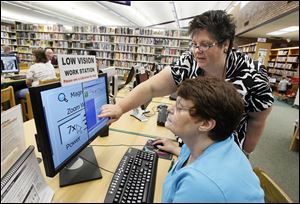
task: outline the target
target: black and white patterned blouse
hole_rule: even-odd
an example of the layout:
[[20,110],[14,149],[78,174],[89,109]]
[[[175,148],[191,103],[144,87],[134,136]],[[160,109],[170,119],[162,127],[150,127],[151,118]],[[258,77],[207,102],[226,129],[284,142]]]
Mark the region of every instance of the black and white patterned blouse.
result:
[[[245,110],[242,118],[238,127],[234,133],[237,144],[242,148],[245,137],[247,130],[248,117],[249,117],[247,113],[252,112],[259,112],[264,110],[268,108],[273,104],[274,100],[265,69],[260,69],[254,66],[253,60],[246,55],[235,51],[231,51],[228,55],[226,61],[226,81],[233,83],[242,97],[245,105]],[[171,65],[171,71],[175,82],[178,86],[184,79],[193,78],[204,75],[204,70],[199,67],[197,67],[197,63],[190,51],[187,51],[180,56],[180,59]]]

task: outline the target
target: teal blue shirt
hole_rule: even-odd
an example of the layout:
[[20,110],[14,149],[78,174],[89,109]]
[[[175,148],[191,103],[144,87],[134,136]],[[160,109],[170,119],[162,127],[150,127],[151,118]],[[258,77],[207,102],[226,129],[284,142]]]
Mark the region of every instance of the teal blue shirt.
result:
[[209,146],[198,158],[188,165],[182,168],[183,164],[188,159],[190,152],[186,145],[183,146],[178,160],[166,177],[163,188],[162,201],[167,203],[178,202],[182,203],[191,202],[260,202],[260,203],[264,202],[264,193],[262,189],[258,178],[253,171],[249,161],[234,141],[234,137],[230,136],[229,138],[223,141],[215,143]]

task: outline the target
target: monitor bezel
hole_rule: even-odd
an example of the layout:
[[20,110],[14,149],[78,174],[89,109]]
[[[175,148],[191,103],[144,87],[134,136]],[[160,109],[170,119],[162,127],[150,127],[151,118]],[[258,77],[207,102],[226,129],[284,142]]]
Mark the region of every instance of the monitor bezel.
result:
[[[107,124],[88,140],[79,148],[75,151],[56,168],[55,169],[54,162],[52,156],[52,151],[51,144],[49,136],[47,129],[47,125],[43,108],[41,94],[42,91],[49,90],[55,88],[62,87],[60,82],[55,83],[47,84],[35,87],[30,87],[29,89],[31,101],[33,107],[33,111],[35,122],[37,134],[36,135],[36,140],[38,148],[41,152],[43,160],[45,170],[47,177],[54,177],[58,173],[84,149],[101,133],[106,133],[107,135],[108,129]],[[107,74],[103,73],[98,75],[99,78],[104,76],[106,87],[106,96],[107,105],[109,102],[107,82]]]

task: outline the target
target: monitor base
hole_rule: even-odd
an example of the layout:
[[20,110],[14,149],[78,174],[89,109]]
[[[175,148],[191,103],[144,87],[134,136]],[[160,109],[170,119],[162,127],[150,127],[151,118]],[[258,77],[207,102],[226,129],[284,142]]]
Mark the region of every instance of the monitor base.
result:
[[92,147],[87,147],[76,157],[72,160],[74,161],[72,165],[73,166],[63,168],[60,172],[59,178],[60,186],[61,187],[70,185],[74,184],[88,181],[102,178],[102,176],[93,150]]
[[133,109],[131,114],[129,114],[142,122],[148,121],[148,117],[147,119],[144,115],[145,113],[149,113],[151,111],[146,110],[142,110],[140,107]]

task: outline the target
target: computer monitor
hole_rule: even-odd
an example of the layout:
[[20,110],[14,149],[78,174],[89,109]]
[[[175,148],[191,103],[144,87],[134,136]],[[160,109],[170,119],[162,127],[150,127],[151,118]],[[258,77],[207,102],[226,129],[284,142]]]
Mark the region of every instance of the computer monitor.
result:
[[17,60],[17,57],[14,55],[7,55],[1,54],[1,73],[19,73],[19,68]]
[[134,77],[136,70],[134,69],[136,69],[133,65],[132,68],[130,70],[127,78],[125,84],[126,85],[130,83]]
[[[140,73],[136,74],[136,86],[145,81],[149,79],[149,74],[146,72],[142,73]],[[146,110],[147,106],[150,104],[151,100],[146,103],[142,105],[141,104],[141,109],[144,110]]]
[[[53,177],[60,171],[60,186],[64,186],[99,178],[102,178],[95,156],[91,147],[86,147],[99,135],[105,136],[109,134],[107,124],[108,118],[98,118],[97,116],[101,110],[101,106],[108,103],[107,74],[101,74],[98,79],[72,85],[61,87],[60,83],[55,83],[29,88],[30,95],[33,109],[37,133],[36,138],[38,149],[41,151],[45,170],[47,176]],[[69,166],[74,162],[74,166]],[[76,165],[81,167],[75,167]]]
[[123,88],[132,81],[136,72],[136,68],[137,70],[138,68],[134,66],[133,65],[129,72],[128,76],[125,82],[126,83],[119,83],[119,79],[118,81],[114,81],[113,83],[117,84],[118,90],[122,89]]

